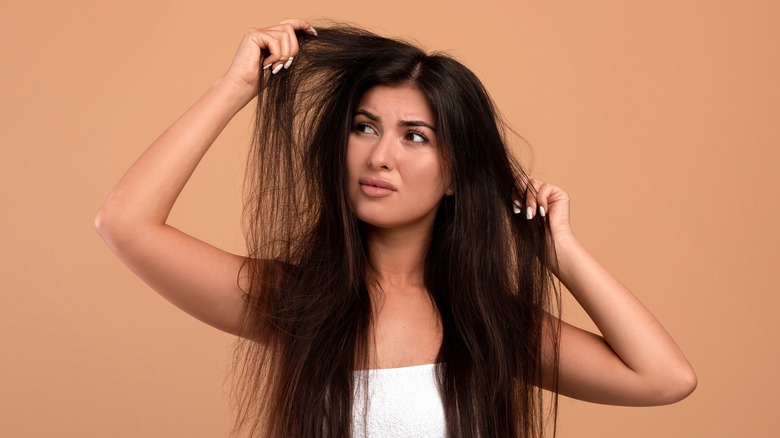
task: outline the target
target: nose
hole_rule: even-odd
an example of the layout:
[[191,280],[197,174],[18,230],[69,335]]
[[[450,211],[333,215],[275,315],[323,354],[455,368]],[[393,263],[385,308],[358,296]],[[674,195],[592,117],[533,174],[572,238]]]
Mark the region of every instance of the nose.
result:
[[371,152],[368,157],[368,166],[374,170],[391,170],[394,168],[395,156],[395,143],[390,135],[381,135],[378,138]]

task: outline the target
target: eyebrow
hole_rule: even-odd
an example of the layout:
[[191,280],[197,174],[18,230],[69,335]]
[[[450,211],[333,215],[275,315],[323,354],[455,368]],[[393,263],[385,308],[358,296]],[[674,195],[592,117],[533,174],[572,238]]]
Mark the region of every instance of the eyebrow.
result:
[[[404,127],[425,127],[429,129],[434,132],[436,132],[435,127],[426,122],[418,120],[401,120],[397,125]],[[362,115],[373,121],[377,122],[381,122],[381,118],[378,116],[366,110],[360,109],[356,111],[355,115]]]

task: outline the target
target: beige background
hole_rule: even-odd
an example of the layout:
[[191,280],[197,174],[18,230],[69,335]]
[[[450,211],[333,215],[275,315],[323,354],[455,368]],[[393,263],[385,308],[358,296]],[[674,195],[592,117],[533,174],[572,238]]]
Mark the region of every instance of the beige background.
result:
[[[286,16],[326,17],[359,23],[375,31],[414,38],[428,48],[448,50],[480,75],[509,122],[532,146],[518,150],[532,160],[534,175],[565,187],[572,195],[575,230],[590,249],[647,303],[671,331],[697,370],[700,384],[693,396],[675,406],[643,409],[597,406],[567,399],[561,400],[559,437],[704,437],[777,436],[779,299],[776,285],[780,179],[777,175],[780,134],[780,3],[771,1],[649,2],[433,1],[358,2],[349,0],[280,2],[256,1],[3,1],[0,5],[0,145],[0,204],[2,303],[0,310],[0,437],[102,437],[225,436],[231,419],[224,380],[232,339],[176,310],[141,283],[111,255],[92,229],[91,220],[100,202],[135,157],[225,70],[245,28],[271,24]],[[243,111],[226,130],[186,188],[170,221],[188,232],[229,250],[241,251],[240,216],[242,173],[252,111]],[[582,323],[582,316],[570,302],[565,315]]]

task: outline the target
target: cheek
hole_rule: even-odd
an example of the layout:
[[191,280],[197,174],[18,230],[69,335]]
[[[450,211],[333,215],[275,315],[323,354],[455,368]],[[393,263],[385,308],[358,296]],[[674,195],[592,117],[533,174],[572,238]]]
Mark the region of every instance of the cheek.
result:
[[409,181],[419,194],[433,196],[437,197],[445,192],[447,184],[439,163],[438,157],[416,161],[410,174],[413,181]]
[[364,157],[360,157],[360,148],[352,146],[348,144],[346,152],[346,165],[347,169],[348,177],[351,178],[359,172],[362,163],[364,163]]

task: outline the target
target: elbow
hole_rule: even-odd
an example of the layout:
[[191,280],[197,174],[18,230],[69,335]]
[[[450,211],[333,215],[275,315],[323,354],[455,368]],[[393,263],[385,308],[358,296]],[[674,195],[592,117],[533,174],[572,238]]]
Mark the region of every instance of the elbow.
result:
[[111,211],[104,206],[101,207],[96,214],[93,220],[93,227],[98,234],[104,241],[108,241],[112,240],[112,236],[116,234],[115,220],[112,216]]
[[93,220],[93,226],[97,233],[102,239],[107,244],[112,248],[116,248],[129,239],[129,228],[123,218],[122,214],[115,209],[104,204],[97,212]]
[[657,387],[655,404],[660,405],[666,405],[678,402],[689,396],[696,388],[698,384],[698,380],[694,371],[690,365],[686,364],[665,378],[663,383]]
[[104,211],[102,207],[96,214],[93,220],[93,226],[96,232],[102,237],[106,226],[106,219]]
[[113,252],[121,252],[136,245],[141,241],[156,237],[156,233],[165,222],[159,222],[149,219],[148,215],[139,214],[131,209],[124,208],[121,204],[115,201],[109,200],[100,207],[93,220],[93,225],[97,233]]
[[680,380],[678,384],[679,389],[677,395],[678,397],[676,401],[682,400],[690,395],[696,388],[698,384],[698,379],[692,367],[688,366],[686,371]]

